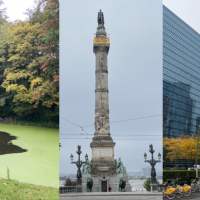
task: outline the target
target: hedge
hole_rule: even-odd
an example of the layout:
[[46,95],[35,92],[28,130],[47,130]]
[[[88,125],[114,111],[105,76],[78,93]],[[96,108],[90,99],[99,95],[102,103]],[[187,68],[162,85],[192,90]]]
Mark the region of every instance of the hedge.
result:
[[[164,170],[163,173],[163,181],[166,182],[170,180],[176,180],[176,182],[181,183],[179,182],[184,183],[190,184],[193,179],[195,179],[196,175],[196,171],[194,170]],[[198,172],[199,174],[199,178],[200,176],[200,170]]]

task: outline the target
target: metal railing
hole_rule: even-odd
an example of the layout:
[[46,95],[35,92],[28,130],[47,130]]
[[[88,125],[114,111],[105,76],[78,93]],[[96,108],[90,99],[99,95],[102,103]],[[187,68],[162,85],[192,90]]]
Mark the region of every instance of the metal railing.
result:
[[59,191],[60,189],[60,194],[69,193],[78,193],[82,192],[82,186],[62,186],[64,187],[60,187],[60,188]]
[[132,188],[132,192],[145,192],[146,190],[144,187],[140,186],[136,187],[134,187]]
[[[69,193],[79,193],[83,192],[83,186],[81,185],[76,185],[72,186],[60,186],[60,194]],[[130,185],[131,189],[130,192],[146,192],[146,189],[141,185],[137,186],[133,186],[131,187]],[[163,187],[165,187],[161,184],[159,185],[157,185],[157,191],[161,192],[163,191]],[[117,183],[115,186],[117,188],[119,187]],[[123,191],[126,192],[127,192],[127,188]],[[120,189],[119,190],[120,192]]]

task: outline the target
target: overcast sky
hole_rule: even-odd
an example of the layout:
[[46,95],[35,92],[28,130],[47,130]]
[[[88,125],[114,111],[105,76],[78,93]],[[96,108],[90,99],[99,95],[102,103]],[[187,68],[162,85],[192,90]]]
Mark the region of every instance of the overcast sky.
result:
[[33,8],[33,7],[35,4],[35,0],[3,0],[4,4],[4,6],[6,9],[7,14],[9,21],[21,20],[25,20],[26,18],[26,17],[25,13],[28,8]]
[[[91,159],[91,151],[90,147],[91,137],[86,134],[94,134],[94,124],[95,56],[93,53],[92,44],[93,39],[97,26],[97,13],[101,8],[104,13],[106,30],[110,37],[111,43],[108,59],[109,81],[110,114],[111,126],[111,134],[116,142],[115,151],[115,158],[121,157],[128,171],[139,171],[148,165],[144,163],[143,155],[151,143],[155,146],[157,153],[162,150],[162,41],[162,6],[161,1],[149,0],[123,0],[118,1],[110,0],[88,0],[82,1],[76,0],[72,1],[60,0],[60,17],[60,70],[61,102],[60,113],[61,151],[61,174],[76,173],[76,168],[70,164],[69,155],[75,152],[77,144],[81,144],[85,155],[86,151]],[[128,119],[135,119],[130,121],[114,123],[115,120],[126,120]],[[84,127],[84,131],[81,131],[77,124]],[[134,118],[144,118],[145,119],[136,119]]]
[[194,29],[200,33],[200,25],[199,21],[200,17],[200,1],[198,0],[163,0],[163,3],[177,15],[181,18],[187,23]]
[[[163,0],[163,3],[189,24],[196,30],[199,32],[200,32],[200,24],[199,22],[200,14],[199,10],[200,6],[200,1],[198,0]],[[26,17],[25,12],[27,8],[32,8],[34,4],[35,0],[4,0],[5,7],[7,8],[7,13],[9,17],[9,20],[13,21],[17,19],[23,20],[27,18]],[[159,1],[161,0],[157,0]]]

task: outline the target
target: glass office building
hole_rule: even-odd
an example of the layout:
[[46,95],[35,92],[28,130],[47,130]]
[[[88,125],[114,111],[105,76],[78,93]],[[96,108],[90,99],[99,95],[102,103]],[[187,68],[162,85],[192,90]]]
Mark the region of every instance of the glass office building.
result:
[[167,8],[165,6],[163,9],[163,79],[163,126],[164,136],[173,137],[184,135],[193,135],[197,133],[198,128],[200,125],[200,34],[194,30],[182,20]]

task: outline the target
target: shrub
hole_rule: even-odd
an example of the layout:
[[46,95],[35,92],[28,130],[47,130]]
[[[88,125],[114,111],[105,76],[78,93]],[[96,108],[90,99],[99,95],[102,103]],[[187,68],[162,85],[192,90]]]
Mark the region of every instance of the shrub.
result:
[[143,185],[144,187],[147,191],[151,191],[151,179],[149,178],[147,179],[146,179]]
[[[174,180],[177,184],[184,183],[191,184],[191,182],[194,178],[195,180],[196,175],[196,171],[194,170],[189,170],[191,171],[187,170],[164,170],[163,173],[163,181],[166,182],[169,180]],[[199,174],[200,176],[200,172],[199,170]]]

